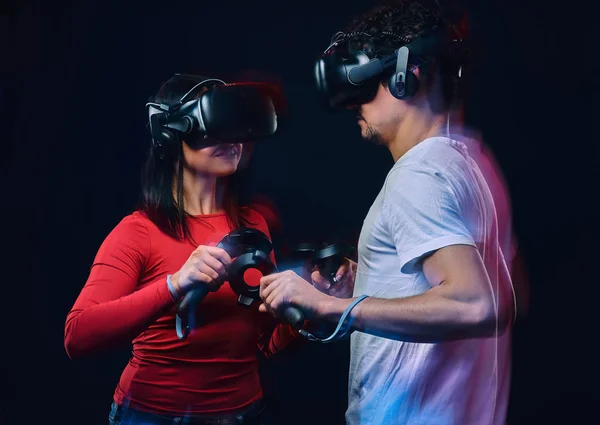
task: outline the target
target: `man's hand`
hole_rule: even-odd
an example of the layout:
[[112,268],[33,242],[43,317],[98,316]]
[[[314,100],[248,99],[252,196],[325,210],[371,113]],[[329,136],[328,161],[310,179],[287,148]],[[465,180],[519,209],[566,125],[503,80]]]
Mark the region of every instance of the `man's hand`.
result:
[[343,264],[341,265],[336,274],[336,282],[333,284],[326,278],[322,276],[316,266],[311,275],[311,278],[314,286],[322,292],[337,298],[351,298],[353,294],[357,265],[356,263],[346,258]]
[[283,311],[287,306],[294,305],[302,310],[306,319],[311,319],[319,316],[324,309],[331,297],[314,288],[315,287],[292,271],[283,271],[285,272],[271,274],[267,276],[262,277],[260,281],[260,296],[264,302],[259,307],[259,311],[272,313],[276,317],[283,318]]

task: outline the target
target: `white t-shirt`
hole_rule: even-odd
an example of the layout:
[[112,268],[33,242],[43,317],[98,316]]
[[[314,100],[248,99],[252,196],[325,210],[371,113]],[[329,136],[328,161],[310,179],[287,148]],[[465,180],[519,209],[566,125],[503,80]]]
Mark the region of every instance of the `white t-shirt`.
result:
[[[390,171],[363,224],[358,245],[358,263],[354,295],[366,294],[378,298],[401,298],[422,294],[431,288],[422,271],[419,260],[425,255],[446,246],[460,244],[476,246],[481,254],[491,282],[496,299],[513,300],[506,293],[513,293],[501,247],[510,235],[500,235],[493,196],[478,166],[469,155],[465,144],[445,137],[433,137],[419,143],[400,158]],[[392,340],[359,332],[352,333],[349,384],[349,405],[346,415],[347,425],[505,425],[509,392],[510,364],[510,329],[498,337],[431,343],[416,343]]]

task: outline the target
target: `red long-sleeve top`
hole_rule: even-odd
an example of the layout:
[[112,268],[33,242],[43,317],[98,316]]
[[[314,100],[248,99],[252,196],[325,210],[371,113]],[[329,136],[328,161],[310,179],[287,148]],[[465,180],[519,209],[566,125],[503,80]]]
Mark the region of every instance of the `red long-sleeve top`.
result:
[[[256,350],[257,345],[268,358],[297,336],[288,325],[278,324],[271,316],[237,305],[237,297],[226,282],[218,291],[209,293],[196,310],[197,326],[184,341],[177,338],[175,327],[175,302],[168,289],[165,277],[179,270],[197,246],[171,238],[162,232],[142,212],[135,212],[122,220],[104,240],[93,263],[89,277],[67,318],[65,329],[65,347],[69,357],[74,358],[133,341],[132,355],[122,374],[114,394],[114,400],[120,404],[126,401],[133,408],[164,414],[197,413],[226,413],[248,406],[262,397],[257,365]],[[193,239],[198,245],[216,245],[230,229],[225,214],[215,214],[188,219]],[[269,236],[267,225],[263,217],[252,209],[243,209],[252,225]]]

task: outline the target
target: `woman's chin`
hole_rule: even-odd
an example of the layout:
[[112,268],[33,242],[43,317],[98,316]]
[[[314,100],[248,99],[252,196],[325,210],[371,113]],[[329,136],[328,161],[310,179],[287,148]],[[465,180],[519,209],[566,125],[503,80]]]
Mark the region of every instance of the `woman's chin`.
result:
[[214,170],[214,174],[218,177],[225,177],[229,176],[233,174],[237,171],[237,164],[232,164],[231,166],[225,167],[226,166],[217,168],[219,169]]

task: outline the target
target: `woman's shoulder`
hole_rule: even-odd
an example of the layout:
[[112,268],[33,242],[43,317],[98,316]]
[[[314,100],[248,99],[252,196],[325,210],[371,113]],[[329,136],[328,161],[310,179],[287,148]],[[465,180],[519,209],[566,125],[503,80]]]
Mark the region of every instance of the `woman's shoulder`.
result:
[[125,216],[120,220],[119,226],[147,226],[152,221],[148,217],[142,210],[136,210]]
[[126,253],[132,258],[143,258],[148,252],[150,244],[150,236],[148,228],[148,220],[144,215],[134,212],[121,218],[104,239],[97,255],[97,259],[102,258],[107,261],[104,255],[109,253],[109,257]]
[[117,233],[121,235],[127,235],[131,237],[146,238],[149,236],[150,230],[153,224],[146,214],[141,211],[136,210],[122,218],[114,228],[112,233]]

